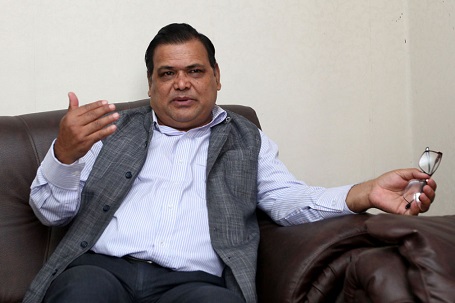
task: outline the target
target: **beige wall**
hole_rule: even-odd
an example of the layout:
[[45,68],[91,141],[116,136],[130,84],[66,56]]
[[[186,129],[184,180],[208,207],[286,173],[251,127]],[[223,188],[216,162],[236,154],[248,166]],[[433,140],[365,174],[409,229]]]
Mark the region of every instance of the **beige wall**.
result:
[[416,160],[427,145],[445,153],[440,169],[435,176],[439,184],[438,199],[429,214],[455,214],[454,187],[455,162],[453,157],[455,125],[453,121],[455,89],[455,1],[417,0],[356,0],[322,1],[318,0],[186,1],[143,1],[81,0],[77,1],[1,0],[0,18],[0,116],[66,108],[66,92],[75,90],[83,104],[100,98],[115,102],[145,98],[147,91],[143,55],[149,41],[162,26],[172,22],[188,22],[210,37],[217,48],[217,56],[221,69],[223,88],[219,96],[219,104],[238,103],[252,106],[258,111],[264,131],[280,145],[282,159],[296,176],[311,184],[332,186],[363,181],[391,169],[416,165]]
[[410,63],[410,72],[408,90],[408,97],[411,101],[412,148],[414,152],[414,159],[419,157],[417,150],[422,146],[428,145],[445,152],[440,167],[435,176],[439,186],[438,190],[437,203],[430,214],[455,214],[455,208],[455,121],[455,1],[409,1],[409,19],[408,34],[410,42],[408,59]]

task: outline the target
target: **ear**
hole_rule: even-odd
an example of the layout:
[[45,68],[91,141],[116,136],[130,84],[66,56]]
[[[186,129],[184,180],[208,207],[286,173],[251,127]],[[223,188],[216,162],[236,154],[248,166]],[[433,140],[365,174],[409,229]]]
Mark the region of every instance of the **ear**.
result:
[[148,71],[147,73],[148,87],[148,96],[151,97],[151,88],[152,82],[151,75]]
[[218,92],[220,90],[221,90],[220,73],[219,65],[216,62],[214,69],[214,75],[216,79],[217,87]]

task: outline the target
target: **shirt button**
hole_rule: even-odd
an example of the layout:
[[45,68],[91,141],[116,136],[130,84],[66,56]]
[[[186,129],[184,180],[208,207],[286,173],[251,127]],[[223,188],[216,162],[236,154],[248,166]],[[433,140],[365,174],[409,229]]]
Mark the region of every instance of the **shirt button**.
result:
[[128,179],[131,179],[132,177],[132,173],[129,171],[125,173],[125,177]]

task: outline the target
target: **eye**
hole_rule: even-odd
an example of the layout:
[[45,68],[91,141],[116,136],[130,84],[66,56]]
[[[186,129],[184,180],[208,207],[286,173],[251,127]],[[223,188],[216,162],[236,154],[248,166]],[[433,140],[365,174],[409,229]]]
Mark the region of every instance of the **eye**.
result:
[[198,68],[193,68],[188,71],[189,75],[191,75],[193,77],[199,77],[203,76],[203,75],[205,71],[204,69]]
[[174,74],[174,72],[172,71],[164,71],[162,72],[158,75],[162,78],[168,78],[173,76]]

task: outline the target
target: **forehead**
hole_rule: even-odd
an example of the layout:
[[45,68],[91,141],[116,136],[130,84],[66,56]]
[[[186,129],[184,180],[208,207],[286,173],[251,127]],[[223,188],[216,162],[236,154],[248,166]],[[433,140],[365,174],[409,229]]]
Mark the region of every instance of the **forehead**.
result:
[[156,47],[153,58],[154,65],[158,68],[162,66],[183,67],[196,64],[209,65],[208,55],[207,51],[202,43],[198,39],[194,39],[189,41],[181,43],[175,44],[162,44]]

